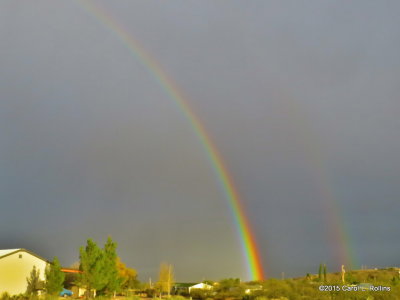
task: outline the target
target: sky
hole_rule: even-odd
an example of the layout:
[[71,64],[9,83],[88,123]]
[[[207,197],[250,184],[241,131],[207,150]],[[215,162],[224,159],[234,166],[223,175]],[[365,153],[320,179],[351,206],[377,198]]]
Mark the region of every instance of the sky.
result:
[[[400,81],[400,26],[398,1],[214,1],[96,0],[98,4],[123,27],[126,33],[135,38],[179,88],[215,143],[236,186],[258,244],[264,270],[268,277],[299,276],[316,272],[320,263],[326,263],[329,271],[338,271],[344,260],[354,268],[399,266],[400,154]],[[159,264],[165,261],[174,265],[176,281],[194,281],[232,277],[249,279],[241,243],[227,199],[204,149],[190,122],[152,73],[106,23],[84,7],[83,1],[8,1],[0,2],[0,249],[26,248],[48,259],[57,256],[65,267],[79,260],[78,249],[91,237],[101,246],[109,235],[118,243],[118,254],[127,265],[136,269],[141,280],[157,279]]]

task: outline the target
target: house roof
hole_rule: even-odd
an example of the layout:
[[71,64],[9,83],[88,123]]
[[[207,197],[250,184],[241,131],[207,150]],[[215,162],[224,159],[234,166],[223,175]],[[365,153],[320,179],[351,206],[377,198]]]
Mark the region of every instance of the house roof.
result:
[[176,288],[190,288],[200,285],[208,286],[212,287],[211,285],[204,283],[175,283],[174,286]]
[[0,259],[1,259],[8,256],[18,252],[25,252],[31,254],[31,255],[36,257],[48,263],[50,263],[49,261],[30,251],[22,248],[19,248],[15,249],[6,249],[0,250]]
[[198,286],[207,286],[211,287],[213,286],[206,283],[200,282],[202,283],[193,284],[192,288],[193,287]]
[[66,268],[61,268],[61,271],[65,273],[84,273],[81,271],[76,269]]
[[7,255],[11,253],[16,252],[19,250],[22,250],[19,248],[17,249],[8,249],[0,250],[0,257]]
[[186,288],[190,287],[194,285],[196,285],[196,283],[176,283],[174,284],[175,288]]

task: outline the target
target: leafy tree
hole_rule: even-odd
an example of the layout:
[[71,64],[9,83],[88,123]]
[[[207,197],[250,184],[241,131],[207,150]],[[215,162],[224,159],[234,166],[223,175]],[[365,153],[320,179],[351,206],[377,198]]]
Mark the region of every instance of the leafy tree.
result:
[[168,297],[170,296],[170,292],[172,287],[174,283],[174,278],[173,269],[172,265],[165,263],[161,263],[160,267],[159,276],[159,280],[157,285],[160,290],[161,293],[167,293]]
[[124,289],[131,289],[136,288],[139,286],[139,282],[137,279],[137,273],[135,269],[129,268],[117,257],[117,267],[119,275],[121,279],[121,288]]
[[122,280],[119,274],[119,271],[117,265],[117,256],[116,252],[117,244],[112,241],[111,237],[108,237],[106,244],[104,245],[103,254],[103,265],[102,272],[105,277],[106,283],[104,287],[101,292],[105,294],[110,295],[114,293],[119,290],[121,286]]
[[243,286],[241,286],[241,282],[239,278],[226,278],[228,279],[223,279],[218,282],[216,289],[217,294],[215,299],[219,299],[234,298],[238,299],[243,297],[245,292]]
[[240,279],[238,278],[226,278],[228,279],[223,279],[220,281],[219,282],[217,290],[225,292],[230,290],[233,288],[240,286]]
[[[78,277],[77,283],[86,288],[88,297],[92,295],[93,290],[96,290],[96,294],[109,296],[120,290],[123,284],[127,286],[132,286],[136,279],[137,274],[135,270],[126,268],[126,266],[120,262],[116,254],[117,243],[112,240],[109,236],[102,250],[93,240],[89,239],[88,238],[86,247],[80,247],[80,257],[79,268],[82,272]],[[124,269],[124,278],[121,274],[121,268]]]
[[205,300],[205,299],[213,297],[212,296],[212,291],[205,289],[199,289],[195,288],[197,289],[192,289],[190,292],[190,297],[193,299]]
[[107,277],[104,273],[104,254],[103,252],[92,239],[88,239],[86,247],[80,247],[80,269],[82,272],[78,277],[79,284],[87,289],[87,298],[91,295],[93,290],[102,290],[106,286],[107,282]]
[[53,262],[48,266],[47,267],[45,273],[46,278],[45,287],[48,294],[53,295],[58,295],[62,290],[65,277],[65,275],[61,270],[61,266],[57,257],[54,257]]
[[36,266],[33,266],[33,268],[31,272],[30,271],[30,275],[27,279],[27,288],[26,293],[30,296],[35,296],[39,293],[38,292],[40,281],[40,271],[36,269]]

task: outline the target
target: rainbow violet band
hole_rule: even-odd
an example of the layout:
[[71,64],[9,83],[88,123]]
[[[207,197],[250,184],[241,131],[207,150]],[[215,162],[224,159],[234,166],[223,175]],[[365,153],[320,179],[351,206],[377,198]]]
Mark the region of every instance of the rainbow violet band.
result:
[[239,196],[228,170],[220,154],[200,120],[196,115],[183,94],[181,90],[165,72],[152,56],[131,36],[125,28],[120,24],[108,13],[98,5],[89,0],[79,0],[78,2],[84,7],[86,11],[92,15],[116,35],[120,40],[130,51],[132,55],[142,63],[162,88],[174,102],[178,108],[188,120],[199,139],[205,151],[228,201],[235,225],[241,241],[242,250],[244,254],[247,268],[248,275],[251,280],[260,280],[264,279],[264,274],[261,259],[256,241]]

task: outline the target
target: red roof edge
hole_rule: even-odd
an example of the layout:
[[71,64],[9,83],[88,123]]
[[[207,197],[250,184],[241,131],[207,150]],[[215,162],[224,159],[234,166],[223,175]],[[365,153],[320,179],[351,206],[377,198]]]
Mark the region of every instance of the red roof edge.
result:
[[82,273],[82,271],[74,269],[66,268],[61,268],[61,271],[65,273]]

